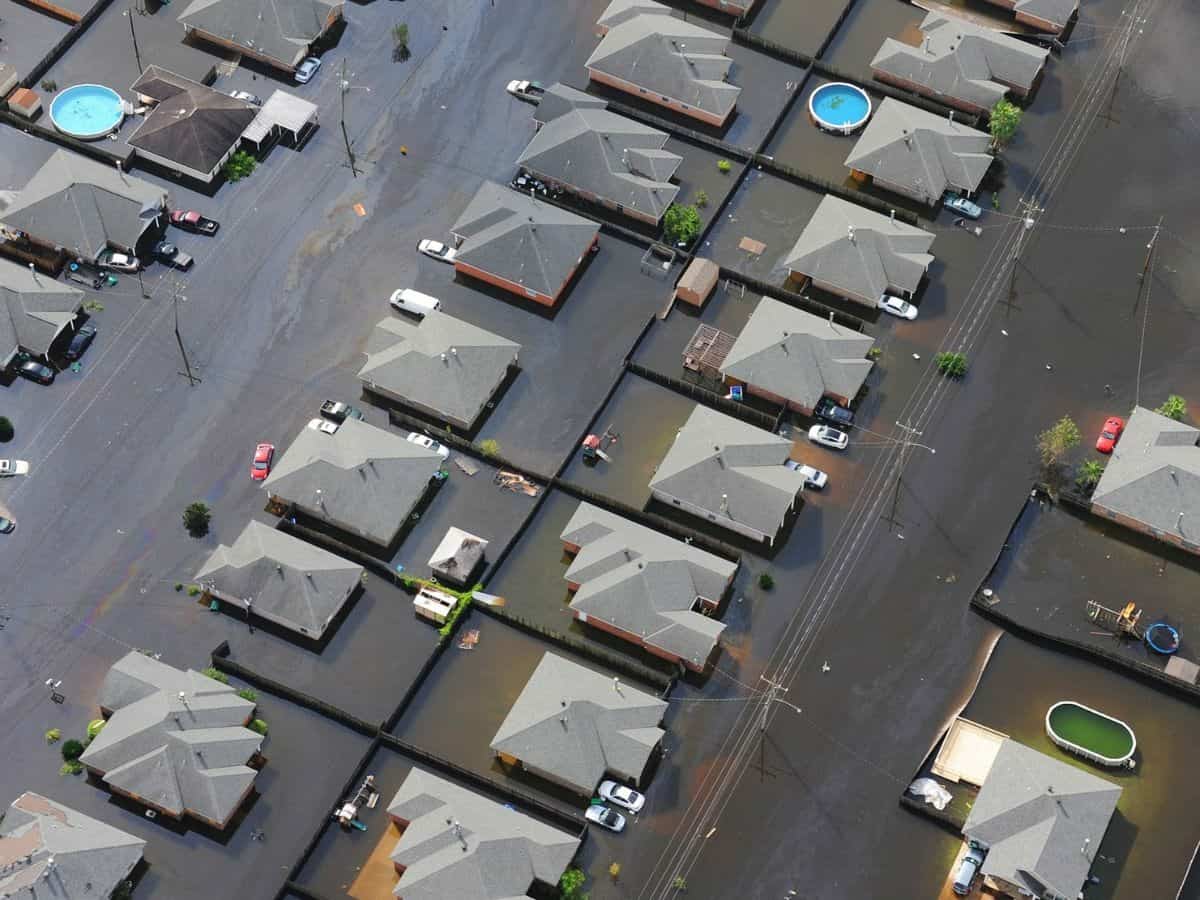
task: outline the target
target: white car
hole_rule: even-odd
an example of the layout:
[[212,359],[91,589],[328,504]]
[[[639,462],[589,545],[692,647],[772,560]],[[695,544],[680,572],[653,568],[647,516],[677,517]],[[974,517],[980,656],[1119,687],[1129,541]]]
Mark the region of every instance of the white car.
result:
[[263,100],[256,95],[242,90],[230,90],[227,95],[232,98],[246,102],[259,107],[263,106]]
[[545,91],[542,85],[538,81],[520,80],[509,81],[506,87],[507,92],[519,99],[535,103],[539,102]]
[[611,780],[605,780],[599,785],[598,792],[601,797],[636,814],[641,810],[645,802],[645,796],[637,791]]
[[408,435],[407,440],[410,442],[423,447],[438,454],[441,458],[445,459],[449,457],[450,453],[449,448],[441,444],[435,440],[425,435],[414,432]]
[[808,432],[808,437],[811,442],[834,450],[846,450],[849,440],[848,434],[839,430],[826,425],[813,425]]
[[0,477],[8,477],[28,474],[30,467],[28,461],[20,460],[0,459]]
[[884,293],[878,302],[878,307],[889,314],[911,321],[917,318],[918,310],[914,305],[900,298]]
[[142,267],[140,262],[136,257],[106,249],[96,258],[99,266],[121,272],[130,273],[136,273]]
[[437,260],[449,263],[453,263],[457,254],[456,249],[437,241],[425,239],[420,241],[417,246],[418,251],[423,254]]
[[315,76],[321,65],[321,60],[314,57],[308,57],[302,61],[295,71],[294,76],[295,81],[302,84],[308,83]]
[[307,428],[330,435],[335,434],[339,428],[339,424],[322,418],[313,418],[307,424]]
[[613,832],[621,832],[625,826],[626,821],[623,815],[605,806],[596,804],[589,806],[585,812],[585,819]]
[[828,474],[811,466],[799,463],[793,460],[789,460],[784,464],[789,468],[800,473],[804,479],[804,483],[806,488],[817,490],[823,489],[828,484]]

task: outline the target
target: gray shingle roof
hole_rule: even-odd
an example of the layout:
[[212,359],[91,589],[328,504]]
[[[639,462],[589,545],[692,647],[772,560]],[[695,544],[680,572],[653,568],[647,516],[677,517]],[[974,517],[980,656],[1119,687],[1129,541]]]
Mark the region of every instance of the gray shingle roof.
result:
[[870,336],[834,325],[827,320],[768,297],[763,297],[727,355],[721,370],[724,374],[812,409],[825,393],[853,400],[865,381],[874,363],[864,358],[875,342]]
[[409,823],[389,858],[405,868],[393,893],[407,900],[510,900],[526,896],[534,882],[555,886],[578,849],[579,838],[416,767],[412,769],[388,806],[388,814]]
[[905,224],[830,195],[826,195],[785,260],[788,269],[808,276],[864,303],[874,306],[882,293],[890,289],[910,293],[916,290],[926,269],[933,259],[929,251],[935,235],[919,228]]
[[962,833],[990,847],[982,868],[984,874],[997,876],[1041,896],[1046,887],[1063,897],[1075,897],[1081,890],[1120,796],[1121,788],[1084,770],[1041,753],[1007,738],[1001,745],[991,769],[969,813]]
[[1049,51],[954,15],[934,11],[929,12],[921,24],[922,45],[915,47],[893,38],[887,38],[871,63],[872,69],[924,86],[933,93],[988,110],[1007,94],[1009,84],[1027,92],[1033,85],[1045,64]]
[[1200,449],[1197,445],[1200,429],[1168,418],[1146,408],[1138,407],[1133,412],[1092,496],[1093,504],[1137,521],[1150,528],[1200,545]]
[[668,14],[669,8],[653,9],[654,5],[644,1],[633,5],[624,0],[615,0],[597,22],[608,31],[585,64],[588,69],[614,76],[655,93],[723,118],[735,107],[741,89],[725,82],[733,61],[724,54],[730,40],[727,36]]
[[441,466],[439,455],[398,435],[356,420],[347,419],[332,436],[306,427],[302,429],[263,483],[267,492],[301,508],[307,513],[353,531],[385,547],[391,542]]
[[74,319],[84,299],[82,292],[55,279],[40,275],[36,276],[26,268],[5,260],[0,260],[0,366],[5,366],[20,349],[39,355],[45,354],[55,339]]
[[650,488],[699,507],[715,515],[717,525],[730,520],[770,536],[774,535],[803,486],[804,478],[799,472],[785,467],[793,443],[769,432],[698,404],[681,429],[649,484]]
[[660,725],[668,704],[643,691],[593,671],[547,651],[542,658],[491,742],[492,750],[512,756],[583,793],[590,794],[607,771],[625,780],[638,780],[664,733]]
[[343,7],[341,0],[193,0],[177,18],[187,28],[206,32],[228,42],[239,45],[289,66],[295,66],[307,54],[309,46],[322,34],[329,16]]
[[[680,187],[668,182],[683,158],[662,150],[669,136],[665,133],[600,108],[576,107],[545,123],[518,158],[518,164],[541,176],[570,185],[616,204],[659,218],[675,199]],[[645,165],[645,158],[631,151],[655,151],[653,166]]]
[[108,897],[140,861],[146,841],[35,793],[25,792],[9,806],[0,825],[0,897],[40,896],[42,880],[51,897],[73,900]]
[[870,174],[909,195],[930,203],[938,202],[946,190],[955,189],[970,193],[976,190],[993,161],[990,149],[991,138],[984,132],[930,113],[889,97],[883,100],[844,163],[852,169]]
[[561,539],[581,548],[563,576],[567,581],[580,585],[570,608],[642,637],[646,643],[700,666],[708,659],[726,625],[692,609],[700,596],[717,603],[738,565],[587,503],[580,504],[561,534]]
[[114,664],[101,687],[99,705],[114,712],[79,760],[102,774],[106,784],[175,815],[192,814],[223,825],[236,810],[257,773],[246,764],[261,747],[262,737],[244,726],[256,704],[238,697],[235,689],[193,670],[180,671],[135,650]]
[[143,206],[149,202],[165,207],[167,195],[165,190],[141,179],[65,150],[57,150],[35,174],[0,215],[0,222],[73,252],[76,247],[85,258],[93,259],[111,242],[119,247],[133,249],[152,222],[139,217]]
[[612,0],[601,14],[596,23],[604,30],[618,25],[644,14],[654,14],[668,16],[672,15],[672,9],[656,0]]
[[575,89],[560,82],[556,82],[546,89],[535,110],[533,117],[540,126],[572,110],[582,108],[603,109],[607,108],[607,102],[603,99]]
[[195,576],[195,581],[213,585],[213,593],[231,603],[242,604],[247,597],[252,599],[253,612],[313,637],[319,637],[362,579],[363,568],[331,553],[257,521],[250,521],[231,546],[219,545]]
[[458,250],[457,260],[548,296],[556,297],[596,238],[600,227],[590,220],[491,182],[485,182],[451,229],[452,233],[463,241]]
[[164,70],[143,73],[132,89],[137,92],[150,92],[160,100],[126,141],[135,148],[175,162],[194,171],[210,174],[239,141],[244,131],[259,113],[256,106]]
[[1012,7],[1014,12],[1036,17],[1042,19],[1055,25],[1060,29],[1064,27],[1078,8],[1079,0],[1016,0]]
[[472,426],[518,356],[520,345],[469,323],[433,310],[418,321],[389,317],[378,322],[368,341],[366,349],[367,361],[357,375],[364,383],[416,405],[433,411],[452,424],[465,429]]

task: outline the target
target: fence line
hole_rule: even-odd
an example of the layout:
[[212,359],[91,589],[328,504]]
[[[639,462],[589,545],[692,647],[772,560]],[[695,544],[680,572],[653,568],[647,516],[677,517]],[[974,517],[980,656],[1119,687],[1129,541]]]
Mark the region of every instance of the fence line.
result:
[[727,267],[720,266],[720,276],[730,281],[742,284],[757,292],[826,319],[832,314],[836,324],[867,334],[865,321],[857,317],[819,302]]
[[722,396],[703,387],[664,374],[632,362],[627,364],[627,371],[692,398],[705,405],[760,428],[771,429],[775,420],[775,416],[769,415],[746,405]]

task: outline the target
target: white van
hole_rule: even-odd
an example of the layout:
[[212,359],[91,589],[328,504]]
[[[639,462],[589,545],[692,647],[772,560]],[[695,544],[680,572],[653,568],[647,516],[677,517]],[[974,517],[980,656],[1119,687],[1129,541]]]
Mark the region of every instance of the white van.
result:
[[391,296],[389,302],[392,307],[399,311],[422,317],[429,312],[441,309],[440,301],[433,297],[416,291],[412,289],[402,289],[394,292]]

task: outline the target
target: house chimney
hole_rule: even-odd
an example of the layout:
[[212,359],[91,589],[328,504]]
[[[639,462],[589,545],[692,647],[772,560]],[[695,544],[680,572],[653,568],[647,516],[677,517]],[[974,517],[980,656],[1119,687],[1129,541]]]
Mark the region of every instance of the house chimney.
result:
[[954,110],[948,110],[948,121],[950,125],[954,125]]

